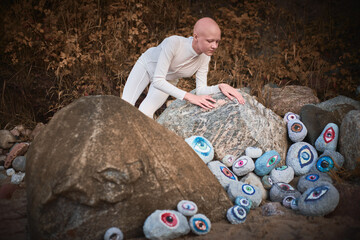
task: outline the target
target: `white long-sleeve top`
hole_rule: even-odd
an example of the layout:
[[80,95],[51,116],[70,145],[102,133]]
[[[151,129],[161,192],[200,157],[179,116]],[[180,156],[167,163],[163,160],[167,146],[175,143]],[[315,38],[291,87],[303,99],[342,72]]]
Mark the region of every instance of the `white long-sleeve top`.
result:
[[196,73],[196,94],[198,95],[211,94],[220,92],[218,86],[207,86],[207,76],[210,58],[211,57],[204,54],[197,54],[192,47],[193,38],[191,37],[187,38],[179,36],[172,36],[163,40],[161,44],[156,47],[150,48],[141,56],[139,60],[145,67],[150,76],[151,81],[154,87],[178,99],[183,99],[186,93],[186,92],[169,83],[168,80],[174,80],[185,77],[189,77]]

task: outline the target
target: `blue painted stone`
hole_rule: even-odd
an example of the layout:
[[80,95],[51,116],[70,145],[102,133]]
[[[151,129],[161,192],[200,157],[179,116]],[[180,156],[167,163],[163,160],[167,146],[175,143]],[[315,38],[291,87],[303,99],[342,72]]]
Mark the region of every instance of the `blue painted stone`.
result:
[[296,119],[295,120],[291,120],[287,123],[287,127],[288,135],[292,142],[299,142],[303,140],[306,137],[307,133],[307,129],[306,127],[300,120]]
[[235,198],[234,203],[236,205],[242,206],[246,211],[248,214],[250,210],[252,205],[252,201],[246,197],[240,196],[239,196]]
[[191,231],[187,220],[185,216],[177,211],[171,210],[157,210],[147,217],[143,226],[143,230],[146,238],[151,239],[157,240],[166,239],[171,239],[179,237],[187,234]]
[[238,182],[238,179],[236,175],[228,168],[222,163],[219,161],[212,161],[207,164],[207,165],[212,173],[213,173],[225,190],[227,190],[228,187],[231,182]]
[[274,183],[269,192],[270,200],[274,202],[282,202],[284,198],[285,197],[292,196],[296,198],[300,197],[300,195],[302,194],[289,184],[280,182],[276,183]]
[[310,172],[300,177],[297,185],[297,189],[302,193],[306,191],[308,188],[312,188],[324,182],[332,183],[332,181],[331,177],[326,174],[321,174],[317,172],[313,171],[310,171]]
[[229,185],[227,192],[229,197],[231,201],[233,201],[238,197],[244,197],[248,199],[252,202],[251,209],[253,209],[259,206],[262,200],[262,195],[260,190],[257,186],[251,185],[243,182],[237,181],[239,182],[231,182]]
[[315,146],[318,151],[323,152],[326,150],[331,150],[336,151],[339,134],[339,130],[338,126],[334,123],[331,123],[327,124],[320,135],[315,142]]
[[345,161],[343,156],[338,152],[330,150],[325,150],[323,154],[321,154],[314,165],[313,169],[315,170],[315,169],[321,173],[327,173],[331,171],[336,171],[343,166],[344,162]]
[[255,166],[254,162],[250,157],[246,156],[242,156],[236,160],[235,161],[232,166],[232,169],[234,173],[238,176],[243,176],[254,170]]
[[273,150],[265,152],[261,157],[260,157],[256,160],[255,164],[255,168],[254,172],[259,176],[263,176],[266,175],[280,162],[281,158],[279,154],[279,153],[274,150]]
[[189,225],[192,232],[197,235],[204,235],[210,232],[211,228],[211,222],[205,215],[201,214],[196,214],[189,219]]
[[291,112],[287,112],[284,116],[284,118],[283,118],[285,122],[286,123],[287,123],[291,120],[300,120],[300,116],[297,114]]
[[185,139],[185,140],[190,146],[206,164],[214,159],[214,149],[211,143],[205,138],[201,136],[192,136],[190,137]]
[[324,183],[324,184],[311,188],[307,189],[301,196],[298,201],[298,205],[300,213],[307,216],[323,216],[332,212],[337,206],[339,202],[339,193],[337,189],[333,185],[329,183]]
[[227,210],[227,216],[226,214],[228,221],[232,224],[239,224],[245,222],[247,216],[247,212],[246,211],[242,206],[236,205]]
[[302,175],[307,173],[312,167],[315,163],[316,160],[318,156],[316,149],[311,145],[305,142],[300,142],[292,144],[288,150],[286,158],[286,165],[291,167],[294,169],[295,175]]

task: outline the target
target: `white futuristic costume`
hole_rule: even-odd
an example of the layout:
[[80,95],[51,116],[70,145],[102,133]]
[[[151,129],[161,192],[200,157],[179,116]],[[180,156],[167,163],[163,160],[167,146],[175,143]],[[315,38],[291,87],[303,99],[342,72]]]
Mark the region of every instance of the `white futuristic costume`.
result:
[[137,61],[129,75],[123,91],[122,99],[134,105],[142,92],[150,82],[150,87],[147,96],[139,106],[139,110],[148,116],[152,118],[155,111],[163,105],[169,95],[181,100],[185,97],[186,92],[176,87],[179,78],[190,77],[196,72],[196,94],[201,95],[212,94],[220,92],[218,86],[207,86],[207,76],[210,57],[204,54],[197,54],[192,47],[193,37],[186,38],[179,36],[172,36],[163,40],[161,44],[156,47],[148,49]]

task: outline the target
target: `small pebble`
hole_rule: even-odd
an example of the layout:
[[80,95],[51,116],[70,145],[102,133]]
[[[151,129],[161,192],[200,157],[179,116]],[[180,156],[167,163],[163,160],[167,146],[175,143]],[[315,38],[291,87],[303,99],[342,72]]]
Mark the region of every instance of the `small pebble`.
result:
[[115,227],[110,227],[112,228],[109,228],[106,232],[104,236],[104,240],[123,240],[123,234],[121,230],[119,228]]
[[291,112],[287,112],[284,117],[283,119],[285,122],[286,123],[287,123],[291,120],[300,120],[300,116],[297,114]]
[[222,162],[225,166],[230,167],[232,167],[233,164],[236,159],[235,156],[231,155],[226,155],[222,160]]
[[247,212],[246,211],[242,206],[236,205],[227,210],[227,214],[226,214],[228,221],[232,224],[239,224],[245,222],[247,216]]
[[198,209],[197,205],[193,202],[188,200],[181,200],[177,205],[177,210],[185,216],[192,216],[196,214],[198,210]]
[[14,173],[11,177],[11,183],[16,184],[20,184],[23,180],[25,176],[25,173],[19,172],[18,173]]
[[264,204],[262,207],[262,215],[265,216],[280,216],[284,215],[284,212],[278,208],[282,207],[280,206],[282,205],[278,202],[271,202]]
[[12,168],[10,168],[6,170],[7,177],[8,176],[13,176],[11,175],[15,174],[15,170]]
[[12,165],[12,166],[16,171],[20,171],[24,172],[25,171],[26,163],[26,157],[24,156],[18,156],[13,160]]
[[245,151],[245,155],[251,158],[255,159],[260,157],[263,153],[263,152],[260,148],[256,147],[247,147]]
[[201,214],[196,214],[190,218],[189,221],[189,225],[192,232],[197,235],[204,235],[210,232],[211,228],[211,223],[210,221],[205,215]]
[[235,198],[234,203],[236,205],[242,206],[246,211],[248,214],[250,210],[252,205],[252,201],[249,199],[245,197],[239,196]]

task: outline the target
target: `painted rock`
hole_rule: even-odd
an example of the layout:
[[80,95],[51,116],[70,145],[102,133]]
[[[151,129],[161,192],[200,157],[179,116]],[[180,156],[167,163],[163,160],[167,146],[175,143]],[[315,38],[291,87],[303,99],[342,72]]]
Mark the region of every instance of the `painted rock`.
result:
[[230,208],[229,208],[226,215],[228,220],[231,224],[239,224],[245,222],[247,216],[247,212],[246,211],[242,206],[236,205]]
[[284,116],[283,121],[284,119],[285,123],[287,123],[292,120],[300,120],[300,116],[299,115],[292,112],[287,112]]
[[327,182],[332,183],[332,181],[331,177],[326,174],[319,174],[315,172],[311,171],[311,172],[307,174],[300,177],[297,185],[297,189],[302,193],[306,191],[308,188],[312,188],[318,185],[324,183],[322,182]]
[[207,165],[212,173],[213,173],[225,190],[226,190],[231,182],[236,182],[238,181],[237,177],[232,171],[219,161],[212,161],[207,164]]
[[204,235],[210,232],[211,228],[211,222],[205,215],[201,214],[196,214],[189,219],[189,225],[192,232],[197,235]]
[[262,200],[266,201],[268,194],[261,181],[260,177],[255,174],[256,173],[250,172],[245,176],[240,179],[241,182],[249,184],[258,188],[261,193]]
[[253,209],[259,206],[262,200],[261,193],[257,187],[246,183],[240,182],[231,182],[228,188],[228,194],[229,198],[233,201],[239,196],[249,198],[247,199],[251,200],[252,204],[251,208]]
[[267,152],[266,152],[260,157],[256,160],[255,165],[255,170],[254,172],[259,176],[263,176],[269,173],[281,160],[279,153],[274,150],[272,150]]
[[298,204],[298,202],[299,198],[296,198],[292,200],[290,205],[291,209],[295,210],[296,211],[299,209]]
[[173,239],[187,234],[191,231],[187,220],[185,216],[180,213],[176,211],[170,210],[157,210],[151,214],[145,221],[143,228],[144,233],[146,238],[154,240]]
[[271,189],[269,194],[270,196],[270,200],[274,202],[282,202],[284,198],[285,197],[290,196],[294,196],[295,198],[300,197],[301,193],[291,186],[290,184],[278,182],[279,183],[274,183]]
[[287,124],[288,135],[292,142],[298,142],[303,141],[307,134],[307,129],[306,127],[300,120],[296,119],[294,120],[290,120]]
[[238,176],[243,176],[250,172],[251,172],[254,170],[255,166],[254,162],[250,157],[246,156],[242,156],[236,160],[235,161],[232,166],[232,169],[234,173]]
[[109,228],[105,233],[104,236],[104,240],[123,240],[124,237],[122,232],[119,228],[115,227],[113,227]]
[[246,211],[248,214],[250,210],[252,205],[252,201],[251,200],[247,198],[242,196],[239,196],[235,198],[234,203],[236,205],[242,206]]
[[298,201],[298,205],[300,213],[307,216],[323,216],[333,211],[337,206],[339,202],[339,193],[337,189],[333,185],[329,183],[325,183],[322,185],[307,189],[301,196]]
[[299,142],[291,145],[288,151],[286,158],[286,165],[293,168],[295,175],[302,175],[307,173],[315,163],[316,160],[318,156],[316,149],[311,145],[305,142]]
[[292,181],[294,177],[294,172],[293,168],[285,165],[282,165],[284,166],[274,168],[270,173],[270,177],[273,183],[274,182],[283,182],[288,183]]
[[247,147],[245,150],[245,155],[251,158],[255,159],[260,157],[263,153],[262,149],[257,147]]
[[327,173],[331,171],[336,171],[340,169],[343,166],[344,162],[344,157],[338,152],[330,150],[326,150],[323,154],[320,155],[318,159],[317,159],[313,169],[315,169],[321,173]]
[[235,156],[231,155],[227,154],[229,155],[227,155],[222,159],[222,163],[226,166],[228,167],[232,167],[232,165],[236,159]]
[[328,124],[327,124],[320,135],[315,142],[315,146],[318,151],[323,152],[326,150],[331,150],[336,151],[337,144],[339,135],[339,130],[338,126],[334,123],[330,123]]
[[214,149],[211,143],[205,138],[201,136],[192,136],[190,137],[185,139],[185,140],[190,146],[206,164],[214,159]]
[[284,207],[292,209],[291,208],[291,204],[294,199],[296,199],[294,196],[290,195],[289,196],[285,196],[283,199],[282,203]]
[[270,176],[268,175],[264,175],[262,178],[262,183],[265,189],[267,190],[271,189],[271,188],[273,184],[273,182]]
[[198,210],[198,209],[197,205],[193,202],[188,200],[181,200],[177,205],[177,210],[185,216],[192,216],[196,214]]

